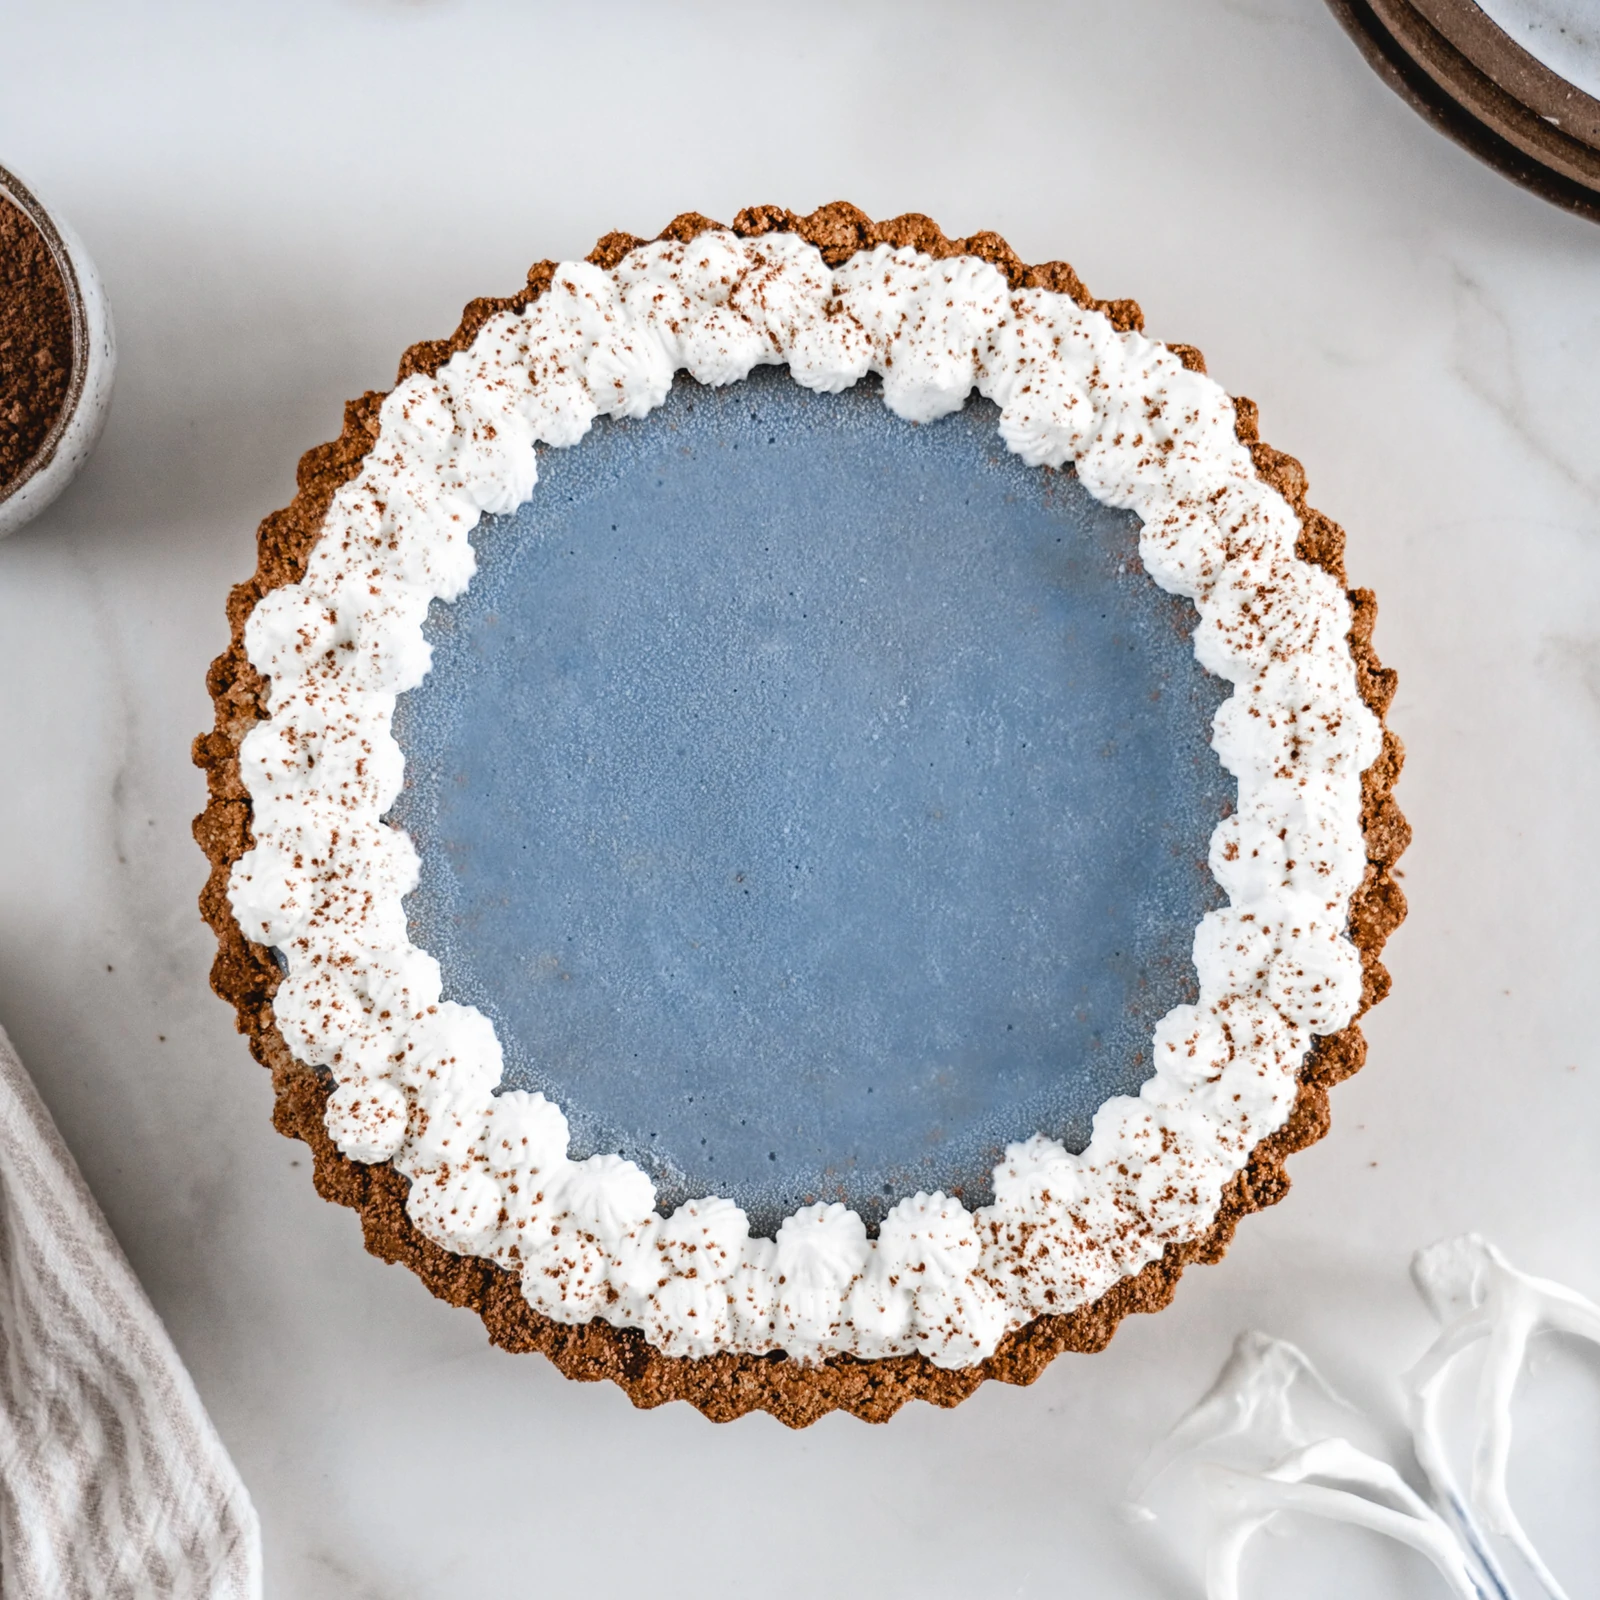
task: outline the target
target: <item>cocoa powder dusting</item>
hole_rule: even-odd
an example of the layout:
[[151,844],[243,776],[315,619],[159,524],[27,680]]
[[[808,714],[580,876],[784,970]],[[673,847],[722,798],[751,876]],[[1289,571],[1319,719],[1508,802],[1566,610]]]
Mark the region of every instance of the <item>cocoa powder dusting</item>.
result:
[[67,289],[46,242],[31,221],[4,196],[0,196],[0,493],[4,493],[37,454],[57,419],[65,402],[72,370],[72,318]]
[[[227,893],[231,866],[251,847],[250,800],[239,774],[238,744],[265,713],[267,686],[244,653],[243,628],[261,596],[301,577],[335,490],[356,475],[378,434],[379,393],[347,403],[342,436],[301,457],[296,500],[259,526],[257,572],[229,595],[233,643],[209,670],[216,727],[194,741],[194,763],[207,771],[210,799],[193,832],[213,866],[199,908],[219,939],[211,986],[232,1005],[255,1058],[272,1071],[277,1130],[311,1147],[316,1190],[326,1199],[357,1211],[370,1253],[410,1268],[436,1297],[479,1313],[491,1342],[510,1351],[540,1351],[572,1380],[616,1382],[641,1409],[683,1399],[717,1422],[762,1409],[791,1427],[804,1427],[834,1409],[883,1423],[910,1399],[954,1407],[987,1379],[1027,1385],[1061,1352],[1104,1349],[1124,1316],[1158,1311],[1169,1303],[1185,1266],[1220,1261],[1240,1220],[1287,1194],[1286,1158],[1320,1139],[1329,1129],[1328,1090],[1363,1066],[1367,1049],[1358,1023],[1313,1042],[1288,1122],[1260,1143],[1227,1188],[1210,1230],[1122,1280],[1096,1302],[1064,1315],[1045,1315],[1007,1337],[993,1356],[968,1370],[944,1370],[917,1355],[866,1361],[843,1355],[806,1368],[784,1355],[667,1358],[634,1329],[556,1323],[532,1309],[513,1276],[486,1260],[452,1254],[421,1235],[404,1210],[409,1183],[389,1162],[366,1166],[341,1155],[322,1122],[331,1081],[293,1058],[275,1023],[271,1001],[282,975],[270,949],[247,940],[233,916]],[[854,206],[839,201],[804,216],[770,205],[738,213],[731,230],[745,238],[783,229],[803,236],[834,266],[879,243],[911,246],[939,258],[966,253],[992,262],[1014,286],[1048,288],[1103,312],[1119,330],[1143,329],[1142,313],[1134,300],[1095,300],[1064,261],[1027,266],[992,232],[949,240],[929,217],[914,214],[876,223]],[[1351,900],[1349,932],[1364,965],[1363,1012],[1383,998],[1391,982],[1378,954],[1407,911],[1392,870],[1411,833],[1391,794],[1405,755],[1398,737],[1385,728],[1382,754],[1362,777],[1367,878]],[[1296,554],[1345,585],[1343,530],[1306,503],[1306,476],[1299,462],[1260,442],[1254,401],[1236,398],[1236,432],[1251,451],[1258,476],[1285,495],[1302,524]],[[529,270],[527,286],[506,298],[473,300],[452,337],[414,344],[401,359],[399,380],[419,371],[431,376],[499,310],[520,310],[547,290],[555,266],[543,261]],[[1377,607],[1371,591],[1354,589],[1350,641],[1361,697],[1381,722],[1394,695],[1397,675],[1381,665],[1370,643]],[[588,259],[608,268],[644,239],[619,231],[600,240]],[[688,212],[660,235],[685,240],[718,224]],[[1183,365],[1204,373],[1202,353],[1188,345],[1171,345]]]

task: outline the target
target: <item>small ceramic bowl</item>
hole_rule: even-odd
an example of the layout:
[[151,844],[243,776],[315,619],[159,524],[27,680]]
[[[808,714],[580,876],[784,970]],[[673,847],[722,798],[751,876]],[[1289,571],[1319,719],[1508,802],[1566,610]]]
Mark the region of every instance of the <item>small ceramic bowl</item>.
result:
[[17,478],[0,491],[0,538],[17,530],[52,503],[86,462],[101,432],[110,401],[116,357],[112,315],[99,276],[81,241],[59,216],[54,216],[22,181],[0,165],[0,193],[33,223],[50,251],[66,287],[72,321],[73,361],[67,395],[55,424]]

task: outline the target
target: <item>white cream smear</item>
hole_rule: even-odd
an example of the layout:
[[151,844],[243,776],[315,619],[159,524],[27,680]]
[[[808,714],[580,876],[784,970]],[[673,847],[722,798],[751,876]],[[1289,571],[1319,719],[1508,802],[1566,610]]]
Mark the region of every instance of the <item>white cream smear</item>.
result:
[[[1289,1114],[1311,1035],[1338,1031],[1360,1006],[1361,963],[1345,932],[1350,897],[1364,877],[1360,774],[1380,754],[1380,728],[1357,694],[1346,597],[1328,575],[1296,558],[1297,516],[1256,474],[1226,393],[1163,347],[1054,292],[1013,289],[991,264],[880,246],[831,271],[814,247],[790,233],[745,240],[721,230],[636,248],[613,270],[568,263],[524,313],[499,313],[432,378],[409,377],[382,404],[380,433],[358,476],[335,493],[303,580],[263,596],[244,634],[251,662],[271,680],[270,715],[240,747],[256,843],[232,871],[231,905],[246,935],[285,954],[274,1016],[294,1055],[333,1074],[327,1130],[352,1160],[393,1163],[410,1181],[408,1214],[428,1239],[517,1273],[529,1303],[555,1320],[633,1326],[670,1356],[783,1351],[802,1361],[921,1352],[946,1369],[975,1364],[1037,1315],[1072,1311],[1212,1224],[1226,1183]],[[469,535],[483,513],[510,513],[535,491],[537,445],[574,446],[598,415],[642,417],[663,402],[676,370],[717,386],[780,363],[806,388],[835,393],[876,372],[888,407],[908,421],[928,422],[960,408],[973,388],[1000,407],[1000,436],[1030,466],[1074,467],[1092,495],[1141,516],[1140,555],[1154,582],[1197,603],[1196,657],[1236,687],[1215,717],[1213,746],[1238,783],[1238,808],[1214,832],[1209,862],[1230,903],[1204,917],[1194,937],[1199,1003],[1175,1007],[1155,1029],[1153,1074],[1137,1095],[1107,1100],[1080,1155],[1042,1134],[1011,1146],[994,1174],[995,1204],[973,1211],[940,1192],[902,1198],[871,1240],[859,1215],[836,1203],[804,1207],[760,1239],[731,1201],[707,1196],[659,1217],[649,1176],[615,1154],[570,1161],[566,1117],[541,1094],[505,1090],[494,1026],[477,1010],[442,1000],[439,963],[409,942],[402,900],[419,879],[411,840],[382,820],[402,784],[403,755],[390,730],[396,699],[430,670],[422,623],[431,600],[458,598],[476,570]]]

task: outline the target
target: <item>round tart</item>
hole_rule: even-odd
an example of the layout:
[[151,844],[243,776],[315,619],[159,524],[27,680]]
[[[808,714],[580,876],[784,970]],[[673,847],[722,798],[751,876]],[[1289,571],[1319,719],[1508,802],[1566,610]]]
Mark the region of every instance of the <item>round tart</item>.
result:
[[1165,1306],[1185,1263],[1218,1260],[1239,1217],[1283,1195],[1285,1157],[1326,1131],[1326,1089],[1363,1062],[1356,1017],[1388,988],[1377,953],[1405,910],[1390,870],[1408,836],[1390,794],[1402,752],[1381,722],[1395,683],[1372,654],[1373,597],[1345,589],[1341,530],[1306,504],[1304,472],[1256,438],[1254,407],[1208,380],[1198,351],[1149,341],[1134,303],[1094,301],[1065,263],[1028,268],[993,234],[952,241],[919,215],[878,224],[840,203],[806,216],[758,207],[725,226],[685,215],[655,241],[609,234],[584,263],[539,264],[516,296],[472,302],[456,335],[408,350],[394,391],[350,404],[342,438],[304,457],[295,503],[262,523],[258,573],[231,596],[232,646],[211,669],[218,725],[195,746],[212,794],[195,831],[214,866],[201,905],[221,944],[212,980],[274,1076],[279,1130],[312,1146],[319,1191],[361,1212],[368,1248],[481,1314],[496,1344],[546,1352],[570,1377],[615,1379],[642,1406],[682,1397],[717,1419],[762,1407],[797,1425],[837,1407],[880,1421],[913,1396],[954,1405],[986,1377],[1029,1382],[1058,1351],[1101,1349],[1124,1314]]

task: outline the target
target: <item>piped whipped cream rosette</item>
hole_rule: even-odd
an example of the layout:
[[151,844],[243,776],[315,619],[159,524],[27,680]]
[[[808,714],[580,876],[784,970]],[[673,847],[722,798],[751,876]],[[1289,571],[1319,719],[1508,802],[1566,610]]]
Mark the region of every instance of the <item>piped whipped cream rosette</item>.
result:
[[[988,262],[878,246],[831,270],[815,247],[792,233],[746,239],[718,230],[634,248],[613,270],[568,263],[523,313],[498,313],[434,377],[410,376],[382,403],[379,434],[358,475],[335,493],[302,580],[264,596],[244,633],[250,661],[271,683],[269,713],[240,748],[255,841],[231,873],[231,906],[246,935],[280,950],[288,970],[273,1005],[293,1054],[333,1074],[327,1131],[354,1161],[390,1161],[410,1179],[409,1216],[444,1249],[490,1259],[518,1275],[529,1304],[554,1320],[634,1326],[667,1355],[784,1351],[800,1361],[920,1353],[947,1369],[982,1361],[1010,1331],[1045,1313],[1071,1311],[1213,1223],[1225,1184],[1290,1113],[1310,1037],[1342,1028],[1361,1005],[1361,963],[1345,932],[1351,893],[1362,883],[1361,774],[1380,754],[1380,728],[1356,691],[1347,600],[1330,576],[1295,557],[1296,514],[1256,473],[1227,394],[1163,347],[1047,289],[1016,289]],[[1106,1101],[1081,1154],[1041,1135],[1011,1146],[994,1175],[995,1204],[973,1211],[942,1193],[904,1197],[871,1239],[861,1217],[839,1204],[804,1207],[765,1240],[732,1202],[709,1195],[660,1217],[649,1175],[615,1154],[570,1160],[566,1118],[543,1095],[500,1090],[501,1047],[486,1016],[442,999],[438,962],[409,943],[402,903],[419,874],[410,840],[382,820],[401,786],[403,760],[390,728],[397,697],[427,675],[426,609],[461,595],[476,569],[469,535],[483,513],[509,513],[537,491],[536,445],[576,446],[597,416],[641,418],[663,403],[676,372],[728,385],[762,364],[785,364],[797,384],[834,393],[876,373],[891,411],[922,423],[959,409],[975,389],[1000,407],[1000,439],[1030,466],[1074,469],[1095,498],[1140,516],[1140,556],[1153,581],[1197,605],[1196,657],[1236,687],[1215,718],[1214,747],[1238,783],[1238,805],[1212,838],[1211,867],[1229,900],[1196,929],[1197,1003],[1172,1010],[1153,1038],[1154,1072],[1139,1094]]]

